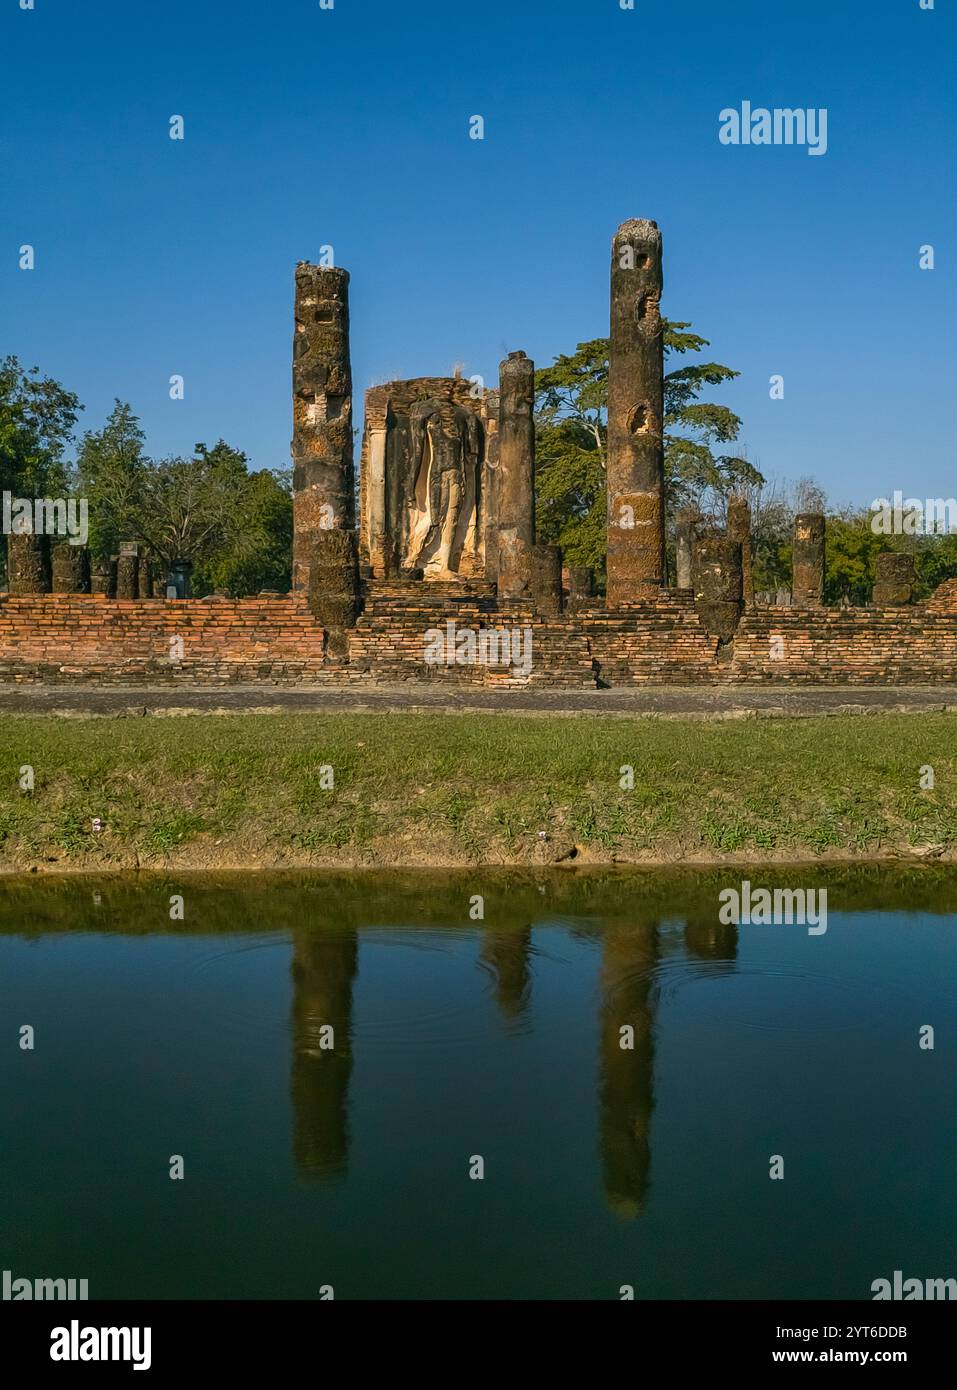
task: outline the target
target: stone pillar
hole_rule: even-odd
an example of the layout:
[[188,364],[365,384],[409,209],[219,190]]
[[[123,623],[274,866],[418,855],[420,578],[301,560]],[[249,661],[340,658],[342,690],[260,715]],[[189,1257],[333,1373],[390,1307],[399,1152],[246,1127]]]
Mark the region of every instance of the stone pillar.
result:
[[680,589],[691,589],[693,585],[693,562],[695,539],[696,513],[691,511],[680,511],[676,517],[675,522],[676,548],[676,586]]
[[534,363],[521,351],[511,353],[500,365],[498,424],[498,463],[492,474],[494,478],[492,505],[495,542],[491,561],[500,597],[519,597],[526,593],[529,585],[528,551],[535,542],[534,466],[535,444],[533,415],[534,401]]
[[95,595],[101,595],[105,597],[114,597],[116,592],[116,561],[108,558],[100,558],[93,560],[91,567],[91,592]]
[[591,568],[583,566],[568,566],[568,609],[574,611],[590,605],[593,597],[593,572]]
[[702,622],[709,634],[727,642],[732,638],[739,623],[742,609],[741,544],[721,537],[709,537],[697,541],[694,558],[694,586],[696,607]]
[[665,579],[663,423],[663,344],[660,304],[662,288],[662,239],[654,221],[633,220],[623,223],[613,239],[611,270],[611,323],[609,357],[607,474],[608,516],[607,602],[611,606],[652,596]]
[[52,592],[61,594],[80,593],[90,593],[90,572],[88,552],[84,546],[75,546],[66,541],[52,547],[51,559],[52,579]]
[[528,553],[530,591],[534,606],[539,613],[550,616],[560,614],[562,603],[562,586],[561,575],[562,563],[560,547],[555,545],[535,544],[530,547]]
[[734,496],[729,499],[727,513],[727,536],[729,540],[740,543],[742,558],[743,600],[745,609],[753,609],[755,602],[752,569],[751,530],[751,510],[747,498],[740,496]]
[[309,607],[314,617],[328,632],[327,648],[330,654],[344,656],[348,654],[348,630],[353,627],[361,607],[360,600],[357,541],[355,530],[319,530],[314,538],[310,568]]
[[912,603],[915,578],[915,560],[913,555],[893,552],[882,552],[875,557],[875,582],[873,590],[873,604],[878,607],[895,606],[903,606]]
[[11,531],[7,536],[7,579],[9,594],[14,595],[30,595],[50,592],[49,549],[46,536]]
[[352,420],[352,388],[349,343],[348,271],[336,268],[323,268],[301,261],[295,272],[295,329],[293,347],[293,547],[292,592],[310,592],[310,571],[316,539],[328,531],[351,530],[354,526],[354,474]]
[[825,517],[819,513],[805,513],[797,516],[794,523],[792,568],[792,600],[795,607],[823,607],[825,558]]
[[116,599],[137,599],[139,595],[139,561],[138,546],[136,542],[121,542],[117,559],[116,574]]

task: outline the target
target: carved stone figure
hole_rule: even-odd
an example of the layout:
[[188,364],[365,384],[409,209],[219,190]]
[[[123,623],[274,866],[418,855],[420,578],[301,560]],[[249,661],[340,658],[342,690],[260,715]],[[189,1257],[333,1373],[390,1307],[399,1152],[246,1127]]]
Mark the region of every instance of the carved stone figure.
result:
[[415,568],[434,551],[438,560],[436,577],[451,577],[456,569],[454,550],[463,506],[468,496],[476,497],[481,444],[478,421],[474,413],[463,407],[433,399],[417,403],[410,412],[412,468],[407,475],[406,505],[420,513],[424,501],[426,522],[411,539],[410,567]]

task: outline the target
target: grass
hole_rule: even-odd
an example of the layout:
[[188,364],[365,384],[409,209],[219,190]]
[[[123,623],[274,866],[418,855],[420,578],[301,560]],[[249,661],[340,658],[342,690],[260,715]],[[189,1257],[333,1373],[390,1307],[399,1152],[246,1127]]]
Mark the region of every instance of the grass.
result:
[[[732,721],[518,717],[394,712],[305,715],[242,715],[74,720],[9,716],[0,720],[0,869],[336,865],[588,862],[907,856],[957,857],[957,723],[947,714],[850,716]],[[624,765],[634,768],[634,787],[623,791],[618,782]],[[34,768],[34,790],[19,790],[24,765]],[[935,789],[921,790],[921,768],[933,767]],[[334,768],[334,787],[320,786],[320,766]]]

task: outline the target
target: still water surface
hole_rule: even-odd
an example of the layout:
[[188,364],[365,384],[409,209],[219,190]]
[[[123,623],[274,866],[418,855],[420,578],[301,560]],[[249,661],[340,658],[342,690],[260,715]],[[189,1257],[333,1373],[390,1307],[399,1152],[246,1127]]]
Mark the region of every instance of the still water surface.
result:
[[[719,925],[717,892],[742,874],[612,873],[298,876],[5,882],[0,888],[0,1266],[18,1277],[88,1277],[91,1297],[314,1298],[329,1284],[338,1298],[615,1298],[626,1284],[641,1298],[868,1298],[875,1278],[957,1276],[955,1028],[957,1024],[957,876],[939,870],[771,873],[749,870],[753,882],[829,886],[828,929]],[[185,920],[169,920],[170,894],[184,895]],[[784,1181],[769,1180],[771,1155],[784,1157]],[[485,921],[469,920],[475,893],[485,896]],[[919,1029],[935,1026],[935,1050],[919,1048]],[[170,1181],[170,1156],[183,1156],[185,1180]],[[35,1050],[20,1050],[21,1025],[35,1028]],[[469,1178],[479,1155],[485,1178]]]

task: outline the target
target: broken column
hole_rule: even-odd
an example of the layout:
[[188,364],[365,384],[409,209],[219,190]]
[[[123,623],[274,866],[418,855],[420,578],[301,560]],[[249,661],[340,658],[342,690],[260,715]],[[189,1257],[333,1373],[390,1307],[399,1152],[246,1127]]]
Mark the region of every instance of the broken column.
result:
[[915,560],[913,555],[894,552],[882,552],[875,557],[875,581],[873,591],[873,604],[878,607],[909,605],[912,601],[915,579]]
[[[307,594],[310,590],[310,573],[317,540],[325,534],[354,528],[354,488],[351,373],[349,345],[348,271],[299,262],[295,275],[295,328],[293,348],[293,548],[292,591]],[[325,549],[323,562],[328,562],[332,551]]]
[[792,602],[795,607],[823,607],[825,562],[825,519],[822,513],[804,513],[796,516],[794,525],[792,561]]
[[747,499],[742,496],[733,496],[728,500],[727,517],[727,538],[741,544],[742,566],[743,602],[746,609],[754,608],[754,593],[752,569],[751,534],[751,510]]
[[613,239],[611,270],[611,315],[609,357],[607,471],[608,517],[607,599],[610,607],[652,596],[665,577],[663,418],[663,344],[660,302],[662,287],[662,240],[656,222],[637,219],[623,223]]
[[137,542],[120,542],[116,568],[116,599],[132,600],[139,598],[139,548]]
[[560,547],[554,545],[536,544],[529,547],[528,555],[529,565],[529,586],[533,603],[537,611],[544,615],[558,615],[562,610],[562,560]]
[[105,597],[114,597],[116,590],[116,580],[115,561],[109,558],[100,557],[93,560],[91,567],[91,593],[95,595],[101,595]]
[[50,592],[49,550],[46,537],[28,532],[11,531],[7,536],[7,578],[8,590],[11,595],[30,595]]
[[51,556],[52,592],[62,594],[90,592],[90,573],[88,552],[84,546],[75,546],[66,541],[53,547]]
[[697,541],[694,558],[694,584],[696,609],[707,632],[726,643],[733,637],[741,617],[743,592],[740,543],[721,537],[708,537]]
[[486,561],[495,571],[488,576],[497,580],[499,596],[514,597],[526,594],[529,586],[529,549],[535,542],[534,461],[535,441],[533,415],[534,401],[534,363],[521,351],[511,353],[500,365],[500,380],[497,441],[498,445],[497,467],[492,471],[495,545],[486,548]]
[[696,512],[684,510],[678,513],[675,519],[676,557],[676,586],[680,589],[691,589],[693,585],[693,559],[695,542]]

